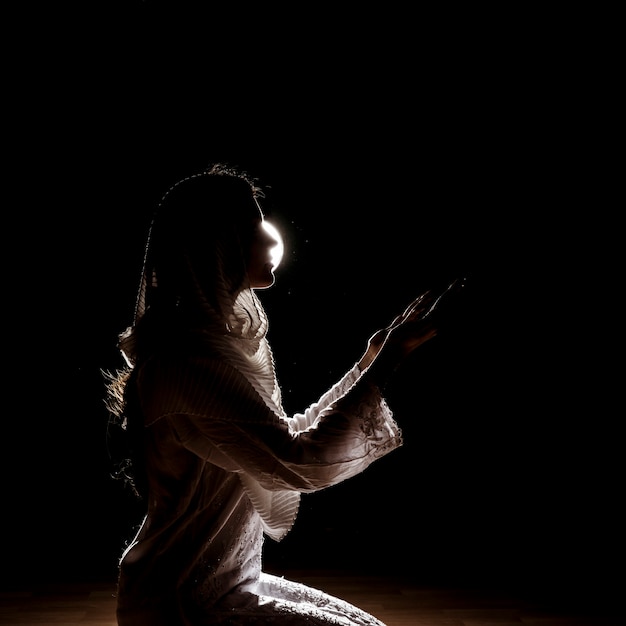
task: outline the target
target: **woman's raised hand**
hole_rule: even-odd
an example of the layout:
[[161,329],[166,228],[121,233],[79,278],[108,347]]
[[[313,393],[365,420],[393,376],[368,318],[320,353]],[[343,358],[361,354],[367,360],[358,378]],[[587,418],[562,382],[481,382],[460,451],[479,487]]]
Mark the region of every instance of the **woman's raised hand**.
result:
[[447,300],[464,285],[464,280],[455,280],[441,293],[426,291],[413,300],[402,313],[395,317],[389,326],[377,331],[369,338],[367,348],[358,364],[362,371],[372,366],[371,374],[380,383],[418,347],[436,336],[442,311],[446,309]]

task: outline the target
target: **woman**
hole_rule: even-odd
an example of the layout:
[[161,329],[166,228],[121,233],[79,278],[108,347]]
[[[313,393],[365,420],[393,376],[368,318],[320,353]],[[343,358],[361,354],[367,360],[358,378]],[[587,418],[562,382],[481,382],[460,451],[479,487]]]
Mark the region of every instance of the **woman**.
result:
[[321,490],[360,473],[372,462],[402,445],[401,433],[381,393],[390,374],[413,350],[436,335],[433,312],[439,300],[428,294],[420,296],[386,328],[372,335],[360,360],[327,393],[301,413],[285,415],[267,336],[268,321],[256,291],[273,285],[279,236],[268,229],[259,203],[263,192],[245,172],[219,164],[177,183],[163,198],[151,225],[133,325],[120,335],[120,347],[128,366],[109,378],[107,400],[110,410],[129,436],[135,490],[145,499],[146,515],[141,528],[120,559],[116,617],[120,626],[208,626],[249,624],[383,626],[378,619],[335,597],[261,571],[264,535],[280,542],[294,524],[301,494]]

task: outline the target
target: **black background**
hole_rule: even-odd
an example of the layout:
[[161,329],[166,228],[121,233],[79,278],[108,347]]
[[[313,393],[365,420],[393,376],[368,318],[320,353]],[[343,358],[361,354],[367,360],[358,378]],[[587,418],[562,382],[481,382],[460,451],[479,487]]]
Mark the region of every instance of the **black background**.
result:
[[611,165],[613,85],[608,68],[613,39],[601,34],[608,22],[583,15],[420,13],[388,9],[340,15],[329,9],[200,11],[145,3],[37,9],[8,21],[15,36],[7,72],[5,223],[5,355],[2,573],[5,584],[36,580],[114,580],[117,559],[139,516],[135,503],[110,475],[102,371],[121,367],[115,337],[131,320],[149,214],[163,192],[178,179],[218,159],[243,167],[270,186],[264,207],[285,236],[286,252],[274,288],[260,293],[270,316],[270,335],[287,410],[303,410],[359,358],[369,334],[392,319],[416,294],[463,275],[469,278],[457,320],[404,367],[387,394],[404,434],[405,446],[342,485],[304,497],[297,525],[281,544],[266,544],[266,565],[275,569],[329,567],[414,576],[428,584],[500,584],[554,594],[615,596],[619,586],[612,567],[622,559],[620,405],[617,399],[617,293],[622,289],[617,202],[608,190],[617,169]]

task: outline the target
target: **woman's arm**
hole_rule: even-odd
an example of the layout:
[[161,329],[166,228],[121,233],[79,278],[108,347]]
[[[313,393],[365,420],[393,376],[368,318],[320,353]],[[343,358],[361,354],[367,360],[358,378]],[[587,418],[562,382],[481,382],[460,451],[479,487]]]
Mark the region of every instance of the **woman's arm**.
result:
[[144,365],[138,381],[147,427],[156,427],[165,419],[176,432],[177,443],[200,457],[228,471],[242,472],[252,476],[266,489],[288,489],[300,491],[314,491],[337,483],[360,472],[377,458],[401,445],[400,431],[377,388],[365,380],[354,383],[336,400],[326,405],[308,429],[294,432],[287,420],[270,409],[243,375],[235,368],[217,359],[197,357],[193,359],[165,360],[154,359]]

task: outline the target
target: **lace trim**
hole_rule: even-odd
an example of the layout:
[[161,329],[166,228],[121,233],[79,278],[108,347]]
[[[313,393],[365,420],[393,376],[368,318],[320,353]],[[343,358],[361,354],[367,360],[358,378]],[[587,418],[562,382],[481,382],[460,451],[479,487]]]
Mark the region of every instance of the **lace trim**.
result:
[[[391,450],[403,444],[402,431],[393,418],[393,414],[377,386],[372,383],[365,377],[361,377],[354,385],[350,392],[343,396],[335,405],[337,410],[355,415],[360,421],[360,429],[368,440],[374,444],[372,452],[376,458],[384,455]],[[358,391],[354,388],[362,385],[363,389]]]

